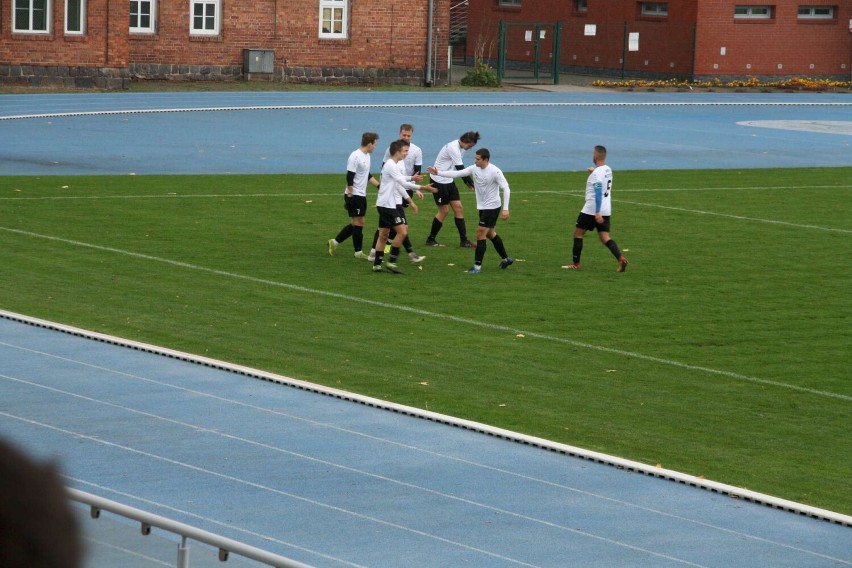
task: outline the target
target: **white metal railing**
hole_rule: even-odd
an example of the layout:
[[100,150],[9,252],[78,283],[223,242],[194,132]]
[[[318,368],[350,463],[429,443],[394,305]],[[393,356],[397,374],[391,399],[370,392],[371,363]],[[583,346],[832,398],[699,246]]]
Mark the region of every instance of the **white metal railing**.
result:
[[102,510],[140,522],[142,535],[150,535],[151,528],[155,527],[180,536],[182,541],[179,545],[176,564],[177,568],[190,568],[188,540],[194,540],[219,549],[219,561],[226,561],[231,553],[278,568],[312,568],[311,566],[192,526],[72,488],[66,488],[70,499],[89,506],[91,517],[97,519]]

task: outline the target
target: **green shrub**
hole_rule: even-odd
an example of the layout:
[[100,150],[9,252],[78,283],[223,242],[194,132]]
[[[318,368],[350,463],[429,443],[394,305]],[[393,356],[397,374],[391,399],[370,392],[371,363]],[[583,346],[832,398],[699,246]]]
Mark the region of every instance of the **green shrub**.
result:
[[475,64],[474,68],[468,72],[466,76],[461,81],[462,86],[490,87],[497,87],[501,86],[501,82],[496,71],[483,61],[479,60]]

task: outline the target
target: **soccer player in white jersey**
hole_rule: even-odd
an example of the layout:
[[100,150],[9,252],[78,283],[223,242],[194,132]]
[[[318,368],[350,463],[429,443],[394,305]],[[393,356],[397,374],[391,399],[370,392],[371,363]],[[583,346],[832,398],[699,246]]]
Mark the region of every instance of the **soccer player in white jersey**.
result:
[[[433,196],[438,209],[432,224],[430,234],[425,243],[429,246],[437,247],[444,246],[437,242],[436,238],[451,207],[452,208],[457,229],[459,233],[461,247],[473,247],[477,246],[468,240],[462,206],[458,189],[453,178],[446,176],[437,176],[432,178],[432,185],[438,190]],[[480,138],[479,132],[470,131],[461,135],[459,139],[447,143],[439,152],[433,166],[439,171],[460,170],[464,168],[463,159],[464,152],[474,146]],[[473,182],[468,176],[462,179],[469,188],[473,188]]]
[[[507,255],[502,239],[497,233],[495,229],[498,217],[507,220],[509,216],[510,187],[502,171],[496,166],[490,163],[490,151],[486,148],[481,148],[475,152],[475,164],[461,170],[450,170],[442,171],[430,166],[428,171],[433,175],[452,178],[469,176],[473,179],[479,217],[474,266],[466,272],[473,274],[479,274],[487,246],[486,237],[490,240],[501,258],[500,268],[505,269],[515,261]],[[501,209],[500,189],[503,193],[502,214]]]
[[593,156],[594,166],[587,168],[590,174],[586,182],[585,197],[585,203],[577,219],[573,238],[572,263],[561,267],[566,269],[577,270],[581,269],[580,260],[583,247],[583,239],[586,232],[590,230],[597,230],[600,241],[609,249],[618,262],[617,272],[624,272],[628,264],[628,260],[623,256],[617,244],[610,236],[611,198],[613,175],[611,168],[606,165],[607,149],[599,145],[594,147]]
[[352,152],[349,157],[347,163],[346,187],[344,191],[344,206],[350,218],[350,223],[343,227],[336,237],[328,240],[328,249],[329,255],[334,255],[337,246],[350,236],[353,240],[354,254],[355,258],[367,259],[368,255],[362,252],[363,242],[363,229],[367,204],[366,192],[368,183],[376,187],[380,185],[378,180],[370,173],[371,161],[370,154],[374,151],[379,137],[375,132],[364,132],[362,136],[360,147]]
[[[411,177],[414,182],[421,182],[422,159],[423,155],[421,148],[411,142],[414,129],[413,125],[405,123],[400,125],[399,134],[399,139],[409,142],[409,150],[405,159],[398,162],[405,176]],[[411,240],[410,235],[407,235],[403,242],[403,246],[407,252],[412,263],[416,264],[425,260],[425,256],[420,256],[415,253]],[[374,235],[372,247],[368,257],[370,260],[374,260],[375,254],[375,247],[378,240],[379,233],[378,229]],[[390,149],[388,148],[385,152],[382,162],[382,168],[390,159]],[[392,228],[388,239],[392,240],[396,237]],[[410,198],[413,193],[411,190],[406,190]],[[399,202],[402,207],[408,206],[403,202]]]
[[391,244],[391,249],[388,261],[384,263],[384,269],[391,272],[400,273],[396,263],[402,243],[407,235],[408,227],[404,209],[399,206],[398,198],[407,203],[414,214],[418,213],[418,209],[416,204],[406,191],[410,188],[419,199],[423,199],[420,185],[412,181],[412,176],[405,176],[398,163],[406,157],[409,143],[403,140],[396,140],[390,146],[390,159],[383,165],[380,184],[376,202],[376,206],[379,216],[379,237],[372,269],[375,273],[383,271],[382,263],[384,255],[384,250],[391,228],[395,229],[396,235]]

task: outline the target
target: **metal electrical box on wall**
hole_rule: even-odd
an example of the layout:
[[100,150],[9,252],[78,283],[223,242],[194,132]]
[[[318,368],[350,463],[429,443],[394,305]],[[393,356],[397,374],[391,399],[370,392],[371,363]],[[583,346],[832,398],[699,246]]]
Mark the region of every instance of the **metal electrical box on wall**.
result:
[[266,49],[244,49],[244,73],[248,74],[253,73],[268,73],[270,74],[274,72],[274,51]]

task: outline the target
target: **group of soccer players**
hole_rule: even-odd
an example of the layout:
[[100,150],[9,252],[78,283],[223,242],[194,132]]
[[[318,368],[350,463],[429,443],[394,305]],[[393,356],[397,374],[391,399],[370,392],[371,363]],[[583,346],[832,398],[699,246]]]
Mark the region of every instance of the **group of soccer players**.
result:
[[[406,250],[411,262],[416,265],[426,259],[414,251],[408,232],[406,208],[416,214],[419,209],[413,197],[423,200],[423,191],[432,193],[437,209],[426,244],[432,247],[444,247],[436,239],[451,209],[459,235],[461,248],[475,248],[474,265],[466,272],[479,275],[489,239],[501,258],[500,268],[504,269],[514,263],[495,229],[497,220],[509,218],[510,187],[502,171],[490,162],[490,152],[486,147],[476,150],[473,166],[465,167],[462,161],[465,151],[471,149],[480,139],[479,132],[469,131],[445,145],[439,152],[433,166],[427,168],[432,180],[423,184],[423,154],[421,149],[411,141],[414,129],[411,124],[401,124],[398,139],[390,144],[383,157],[380,181],[370,173],[371,155],[377,146],[378,134],[366,131],[362,136],[361,144],[348,158],[344,205],[350,220],[328,244],[328,253],[333,256],[340,243],[352,236],[355,257],[371,261],[373,272],[401,273],[397,263],[402,247]],[[588,169],[590,175],[586,185],[586,201],[576,223],[572,252],[573,262],[562,268],[579,270],[584,233],[589,230],[597,230],[601,241],[618,260],[618,272],[624,272],[628,262],[609,235],[611,205],[612,171],[605,163],[607,150],[602,146],[596,146],[593,155],[594,166]],[[461,199],[454,179],[460,177],[475,193],[479,217],[475,243],[468,240]],[[369,254],[363,252],[363,231],[367,200],[366,194],[368,184],[378,188],[376,203],[379,221]]]
[[[401,250],[405,249],[412,263],[417,264],[426,259],[414,251],[408,232],[406,209],[418,213],[415,197],[422,200],[424,191],[432,194],[437,207],[426,246],[443,247],[436,239],[451,209],[462,247],[476,249],[474,266],[468,272],[479,273],[488,237],[501,257],[501,269],[513,264],[494,228],[501,211],[499,189],[503,190],[502,217],[508,219],[510,188],[501,170],[489,164],[490,157],[488,149],[477,150],[475,165],[465,169],[463,162],[464,152],[476,145],[480,137],[479,132],[466,132],[443,147],[430,170],[431,181],[423,184],[423,151],[411,141],[414,127],[404,123],[400,128],[399,139],[390,144],[383,157],[380,181],[370,173],[370,156],[377,146],[378,136],[375,132],[363,133],[360,147],[351,153],[347,162],[347,183],[344,193],[344,206],[351,221],[332,239],[328,240],[328,252],[333,255],[338,245],[351,236],[353,240],[354,256],[372,261],[372,271],[399,273],[398,260]],[[462,205],[455,177],[461,177],[466,185],[475,191],[480,216],[476,244],[468,240]],[[369,254],[364,252],[363,226],[367,202],[366,193],[368,184],[378,188],[376,203],[380,221]]]

